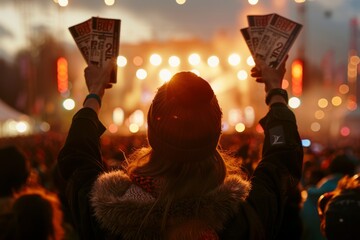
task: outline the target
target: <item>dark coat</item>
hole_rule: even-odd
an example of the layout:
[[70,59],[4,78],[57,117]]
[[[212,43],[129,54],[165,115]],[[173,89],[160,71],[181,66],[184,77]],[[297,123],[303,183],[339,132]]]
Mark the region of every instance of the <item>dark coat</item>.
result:
[[[294,114],[284,104],[273,104],[265,117],[260,121],[265,133],[262,155],[262,159],[251,178],[251,189],[248,196],[244,198],[246,191],[244,191],[234,199],[225,194],[225,198],[234,200],[225,208],[212,213],[221,215],[225,214],[224,218],[208,220],[215,225],[220,239],[274,239],[280,227],[288,189],[297,186],[301,175],[303,152]],[[96,196],[107,195],[113,189],[104,186],[98,187],[105,175],[98,177],[106,171],[102,160],[100,146],[100,137],[105,129],[92,109],[82,108],[74,117],[66,142],[59,155],[58,162],[58,170],[65,183],[66,195],[74,221],[82,239],[112,239],[114,235],[123,240],[127,230],[122,227],[130,220],[119,218],[110,223],[103,206],[110,207]],[[126,190],[132,185],[123,173],[108,173],[123,176],[121,183],[125,188],[116,190],[118,195],[123,197]],[[108,208],[116,212],[117,204],[112,203],[113,207]],[[219,199],[213,199],[210,205],[215,206]],[[235,186],[245,186],[235,181]],[[131,214],[128,208],[127,213],[119,211],[123,214]],[[134,220],[139,220],[139,216],[134,216]],[[230,187],[230,191],[237,192]],[[210,216],[204,214],[205,218]]]

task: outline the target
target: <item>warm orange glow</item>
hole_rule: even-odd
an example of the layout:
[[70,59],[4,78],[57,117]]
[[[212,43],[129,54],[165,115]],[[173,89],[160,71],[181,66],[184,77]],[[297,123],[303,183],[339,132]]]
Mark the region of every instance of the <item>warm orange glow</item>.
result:
[[293,95],[298,96],[299,96],[302,94],[302,90],[303,72],[303,62],[300,60],[294,60],[294,63],[293,61],[291,69],[292,79],[292,91]]
[[57,75],[58,91],[61,93],[65,93],[67,90],[68,92],[68,64],[67,60],[63,57],[59,57],[57,61]]

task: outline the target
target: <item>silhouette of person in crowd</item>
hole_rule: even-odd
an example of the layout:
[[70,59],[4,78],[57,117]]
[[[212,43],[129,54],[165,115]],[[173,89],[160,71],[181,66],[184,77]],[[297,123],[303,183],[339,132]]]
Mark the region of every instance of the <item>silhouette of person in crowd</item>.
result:
[[285,71],[285,62],[277,69],[270,68],[262,61],[258,61],[250,73],[257,81],[265,85],[266,101],[269,112],[260,121],[265,133],[261,160],[250,179],[246,178],[238,166],[230,165],[230,156],[219,150],[219,141],[222,129],[222,112],[215,95],[209,83],[199,76],[191,72],[182,71],[175,74],[170,81],[160,86],[149,109],[147,117],[147,136],[149,145],[136,151],[127,158],[124,170],[106,171],[101,152],[100,141],[105,128],[98,118],[105,90],[110,87],[110,73],[115,60],[102,69],[91,65],[85,69],[85,78],[89,94],[85,99],[83,106],[74,116],[66,141],[59,154],[57,168],[66,185],[66,195],[74,221],[82,239],[225,239],[275,239],[280,226],[286,198],[289,189],[297,186],[301,177],[303,151],[294,113],[287,107],[287,93],[281,86]]

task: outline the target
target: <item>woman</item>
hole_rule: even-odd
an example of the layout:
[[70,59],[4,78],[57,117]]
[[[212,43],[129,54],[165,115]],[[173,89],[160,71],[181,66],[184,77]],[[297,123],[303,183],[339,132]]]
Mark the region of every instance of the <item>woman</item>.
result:
[[111,87],[109,76],[113,62],[103,69],[90,66],[85,69],[85,78],[89,93],[84,102],[84,107],[75,114],[66,142],[58,157],[58,169],[66,184],[67,198],[82,239],[271,239],[275,237],[280,224],[288,188],[296,186],[301,175],[302,157],[302,149],[294,115],[287,106],[287,93],[280,87],[285,73],[285,61],[278,70],[270,68],[260,60],[252,70],[252,75],[259,82],[265,84],[266,102],[269,106],[269,112],[260,122],[265,132],[263,156],[250,181],[245,179],[239,170],[240,166],[229,165],[226,155],[218,151],[218,143],[221,133],[221,121],[222,113],[215,95],[209,84],[202,78],[190,72],[179,72],[167,83],[160,87],[150,107],[148,114],[148,148],[141,149],[131,156],[124,171],[114,171],[106,172],[102,160],[99,140],[105,129],[97,117],[105,89]]

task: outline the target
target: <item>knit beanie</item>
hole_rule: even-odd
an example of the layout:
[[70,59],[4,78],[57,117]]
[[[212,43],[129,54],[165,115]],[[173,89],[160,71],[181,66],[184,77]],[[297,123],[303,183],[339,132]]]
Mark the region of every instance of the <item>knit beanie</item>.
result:
[[10,196],[14,190],[20,189],[26,182],[29,175],[29,170],[27,162],[25,157],[16,147],[12,146],[8,146],[0,149],[0,197],[6,196]]
[[202,78],[191,72],[179,72],[172,77],[170,81],[161,86],[158,90],[149,109],[148,116],[148,141],[154,152],[168,156],[182,158],[188,156],[205,157],[213,153],[216,149],[221,132],[221,124],[222,112],[220,108],[216,97],[209,83]]

